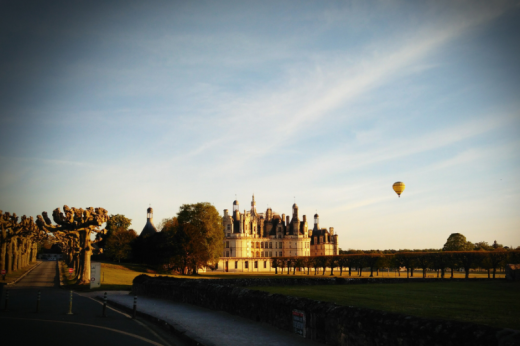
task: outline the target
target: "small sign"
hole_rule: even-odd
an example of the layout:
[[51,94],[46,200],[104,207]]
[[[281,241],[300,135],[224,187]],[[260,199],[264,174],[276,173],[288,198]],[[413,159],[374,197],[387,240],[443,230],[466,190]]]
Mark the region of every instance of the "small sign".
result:
[[292,312],[292,316],[293,332],[303,337],[305,337],[305,329],[306,323],[305,312],[303,311],[297,310],[293,310]]
[[1,275],[5,275],[6,274],[6,270],[4,269],[5,270],[1,270]]
[[68,269],[69,273],[73,273],[74,271],[74,269],[72,268],[70,268]]
[[101,263],[95,262],[91,262],[91,271],[90,288],[96,288],[100,287],[101,279]]

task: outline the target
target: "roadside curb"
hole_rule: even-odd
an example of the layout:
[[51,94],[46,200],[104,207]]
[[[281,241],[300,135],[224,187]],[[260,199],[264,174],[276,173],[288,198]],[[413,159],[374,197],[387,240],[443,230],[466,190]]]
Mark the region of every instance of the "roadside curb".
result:
[[6,285],[13,285],[15,284],[23,278],[33,270],[44,262],[40,261],[36,261],[36,264],[35,264],[21,276],[16,279],[16,280],[6,283]]
[[[199,337],[181,326],[175,323],[171,324],[168,322],[152,315],[140,311],[136,311],[136,315],[156,325],[162,329],[172,334],[180,339],[184,341],[189,345],[198,346],[217,346],[217,345],[208,340],[204,340]],[[116,302],[107,299],[107,303],[108,305],[123,311],[128,314],[132,316],[133,310],[126,306]],[[94,298],[100,301],[104,300],[100,297],[96,297]]]

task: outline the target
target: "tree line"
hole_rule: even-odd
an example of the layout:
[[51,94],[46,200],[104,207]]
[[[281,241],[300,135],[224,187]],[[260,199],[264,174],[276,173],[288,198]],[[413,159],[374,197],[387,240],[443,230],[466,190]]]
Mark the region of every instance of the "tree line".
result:
[[0,270],[4,270],[9,274],[22,268],[35,261],[37,257],[38,245],[46,239],[46,234],[37,227],[32,217],[27,217],[24,215],[20,218],[14,213],[4,212],[0,210]]
[[375,253],[353,254],[330,256],[296,257],[281,257],[273,258],[271,264],[277,275],[279,270],[283,274],[285,270],[287,274],[295,273],[297,269],[304,269],[309,276],[312,269],[315,275],[325,275],[327,270],[330,270],[330,275],[334,275],[335,269],[342,276],[344,270],[348,270],[348,276],[352,276],[353,268],[359,277],[363,268],[368,268],[370,272],[370,277],[374,277],[374,272],[383,269],[397,270],[400,277],[400,268],[405,268],[407,278],[414,277],[414,270],[420,270],[424,279],[428,270],[437,271],[437,277],[445,278],[447,269],[451,272],[450,278],[453,278],[454,270],[463,268],[465,272],[465,278],[469,278],[470,269],[480,268],[488,271],[488,278],[495,278],[497,269],[502,267],[507,263],[520,263],[520,250],[514,250],[508,251],[498,250],[496,251],[458,251]]

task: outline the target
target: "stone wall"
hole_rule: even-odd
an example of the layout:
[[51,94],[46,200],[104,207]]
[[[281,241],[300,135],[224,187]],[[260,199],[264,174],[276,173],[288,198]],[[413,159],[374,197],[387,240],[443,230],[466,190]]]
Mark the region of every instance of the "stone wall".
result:
[[[152,277],[141,275],[134,280],[134,294],[175,300],[217,310],[224,311],[260,322],[268,323],[285,330],[293,332],[292,313],[295,309],[304,312],[306,317],[305,330],[305,337],[331,345],[367,346],[378,345],[400,346],[431,345],[455,346],[462,345],[520,345],[520,332],[477,325],[461,322],[433,320],[368,309],[337,305],[332,303],[316,301],[247,289],[239,286],[260,286],[261,281],[264,285],[284,285],[291,284],[305,285],[318,284],[355,283],[362,284],[361,280],[368,284],[382,279],[358,279],[340,282],[336,279],[248,279],[198,280]],[[388,282],[394,282],[399,279],[384,279]],[[238,285],[230,285],[231,281]]]

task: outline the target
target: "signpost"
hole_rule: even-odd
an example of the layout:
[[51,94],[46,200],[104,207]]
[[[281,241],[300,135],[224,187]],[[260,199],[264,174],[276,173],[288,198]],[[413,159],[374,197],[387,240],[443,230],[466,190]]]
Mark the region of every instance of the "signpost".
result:
[[101,281],[101,263],[97,262],[91,262],[91,277],[90,288],[96,288],[100,287]]
[[5,280],[6,270],[4,269],[1,270],[1,274],[3,277],[4,282]]
[[72,275],[74,271],[74,268],[70,268],[68,269],[69,273],[69,278],[72,279]]
[[293,310],[292,312],[292,316],[293,332],[303,337],[305,337],[305,329],[306,323],[305,312],[303,311],[297,310]]

